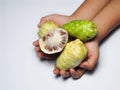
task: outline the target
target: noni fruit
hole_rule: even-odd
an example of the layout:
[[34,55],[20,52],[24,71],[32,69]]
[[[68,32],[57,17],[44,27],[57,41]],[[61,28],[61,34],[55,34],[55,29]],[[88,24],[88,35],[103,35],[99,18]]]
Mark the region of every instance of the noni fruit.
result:
[[70,42],[66,44],[66,45],[63,51],[57,59],[56,64],[57,67],[61,70],[68,70],[68,69],[77,67],[86,57],[87,55],[87,49],[83,42],[78,39],[75,40]]
[[47,21],[49,22],[44,22],[46,23],[42,24],[38,33],[39,37],[39,46],[41,50],[42,51],[47,54],[52,54],[57,53],[62,51],[66,44],[68,40],[68,32],[62,28],[59,28],[57,24],[51,21]]
[[67,30],[70,36],[77,38],[83,41],[84,42],[85,42],[95,37],[97,33],[97,29],[96,24],[90,21],[86,20],[74,20],[72,21],[67,23],[62,26],[63,29]]

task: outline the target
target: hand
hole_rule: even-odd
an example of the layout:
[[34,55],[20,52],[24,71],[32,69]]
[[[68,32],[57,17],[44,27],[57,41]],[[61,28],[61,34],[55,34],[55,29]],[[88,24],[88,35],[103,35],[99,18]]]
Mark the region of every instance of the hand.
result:
[[[47,16],[41,18],[39,25],[38,23],[38,27],[39,27],[44,23],[47,21],[52,21],[56,23],[60,26],[64,25],[63,24],[72,20],[71,16],[67,16],[55,14]],[[33,44],[35,47],[35,49],[39,57],[45,59],[53,59],[57,57],[56,53],[55,55],[50,55],[43,53],[40,49],[38,40],[37,40],[33,42]]]
[[47,21],[52,21],[56,23],[60,26],[64,25],[63,24],[68,22],[72,20],[72,17],[70,16],[61,15],[57,14],[53,14],[51,15],[50,15],[42,17],[38,25],[38,27],[39,27],[44,23]]
[[92,70],[95,66],[97,62],[99,55],[99,49],[98,42],[94,40],[92,41],[90,41],[86,43],[85,44],[88,50],[88,54],[86,59],[76,68],[74,69],[72,68],[69,70],[68,71],[60,70],[55,66],[55,69],[53,70],[54,74],[59,75],[59,74],[64,77],[67,77],[72,76],[74,78],[80,78],[84,73],[86,69],[88,70]]
[[46,54],[42,52],[39,46],[39,41],[37,40],[33,42],[33,44],[35,47],[35,51],[36,51],[38,56],[42,59],[50,59],[48,60],[52,59],[55,59],[59,54],[60,53],[54,54]]
[[[96,64],[97,60],[98,60],[99,52],[98,42],[96,41],[92,41],[88,42],[85,44],[88,50],[88,55],[86,59],[86,60],[83,61],[80,65],[80,66],[74,69],[72,67],[70,70],[66,71],[60,70],[55,66],[55,68],[53,72],[55,72],[53,73],[57,75],[59,74],[64,77],[67,77],[72,76],[74,78],[80,78],[83,74],[85,71],[85,69],[90,70],[92,70]],[[72,20],[72,18],[68,16],[59,15],[55,14],[51,15],[43,17],[38,25],[39,28],[41,25],[47,21],[52,21],[56,22],[59,26],[62,26],[63,24]],[[57,55],[50,55],[43,53],[40,49],[39,45],[38,40],[34,42],[33,43],[34,47],[35,45],[35,49],[37,53],[40,58],[49,59],[57,58],[55,56]]]

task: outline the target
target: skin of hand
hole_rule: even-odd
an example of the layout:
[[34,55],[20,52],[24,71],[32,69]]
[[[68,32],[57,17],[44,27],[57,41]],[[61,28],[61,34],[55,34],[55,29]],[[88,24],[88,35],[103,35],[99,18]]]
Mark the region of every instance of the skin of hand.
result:
[[92,20],[95,24],[96,22],[98,33],[96,39],[99,43],[102,39],[104,39],[113,29],[114,31],[114,28],[118,26],[119,24],[120,26],[120,11],[119,13],[120,9],[120,0],[111,0],[111,1],[97,16]]
[[85,0],[80,6],[81,7],[77,7],[79,8],[71,15],[73,19],[84,20],[92,20],[105,6],[112,0],[91,0],[93,1],[89,0]]
[[68,22],[72,20],[73,19],[69,16],[61,15],[57,14],[53,14],[51,15],[50,15],[42,17],[38,25],[39,28],[43,23],[45,23],[47,21],[52,21],[56,23],[60,26],[64,25],[63,24]]
[[[106,26],[106,25],[105,23],[103,27],[102,25],[103,28],[104,26],[107,27],[106,28],[102,30],[101,27],[102,24],[102,23],[104,23],[99,21],[104,20],[106,21],[103,22],[107,21],[108,24],[109,22],[108,18],[107,20],[105,19],[109,17],[106,15],[109,14],[109,16],[111,12],[103,13],[103,15],[101,14],[102,12],[106,12],[106,10],[105,8],[105,10],[103,10],[100,14],[100,15],[98,14],[92,21],[96,23],[98,27],[98,34],[96,38],[97,39],[91,40],[92,41],[86,43],[85,45],[87,46],[88,52],[88,57],[79,65],[81,66],[75,69],[70,69],[69,71],[65,71],[61,70],[61,72],[55,65],[55,68],[53,72],[57,75],[58,74],[59,74],[64,77],[67,77],[72,76],[74,78],[80,78],[85,71],[85,69],[92,70],[96,64],[99,56],[99,45],[98,45],[102,38],[106,36],[105,35],[109,34],[106,32],[110,32],[110,28],[111,28],[116,25],[116,22],[117,24],[119,19],[117,19],[119,18],[115,19],[114,18],[110,21],[114,23],[112,23]],[[60,15],[53,14],[55,15],[50,15],[42,18],[38,26],[40,27],[41,24],[47,21],[53,21],[59,24],[60,26],[65,23],[74,19],[76,19],[72,16],[74,15],[71,15],[72,17]],[[50,56],[43,54],[45,53],[42,53],[39,47],[38,41],[36,41],[32,44],[34,45],[37,52],[38,52],[38,56],[44,58],[52,58],[52,56],[48,57]],[[111,8],[111,4],[108,6],[107,7],[108,9],[107,10],[110,11],[110,10],[108,10],[109,9],[110,6]],[[116,17],[120,16],[117,12],[116,14]],[[78,13],[79,12],[81,11],[78,11],[79,9],[75,12],[77,12],[78,14],[79,17],[79,13]],[[92,17],[87,19],[90,20],[92,20],[90,19],[94,17]],[[107,17],[102,18],[104,17],[101,16],[107,16]],[[113,2],[111,2],[112,4],[113,7]],[[117,7],[118,11],[120,10]],[[84,6],[83,4],[82,8]],[[114,3],[116,6],[115,2]],[[87,1],[89,0],[85,0]],[[118,0],[114,0],[116,1]],[[76,18],[76,15],[75,16]]]

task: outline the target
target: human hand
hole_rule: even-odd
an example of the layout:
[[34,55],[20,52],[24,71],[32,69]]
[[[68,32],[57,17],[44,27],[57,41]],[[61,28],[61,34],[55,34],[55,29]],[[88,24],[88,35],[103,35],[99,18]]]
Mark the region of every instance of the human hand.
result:
[[70,16],[61,15],[57,14],[53,14],[51,15],[50,15],[42,17],[38,25],[38,27],[39,27],[44,23],[47,21],[52,21],[56,23],[60,26],[64,25],[63,24],[68,22],[72,20],[72,17]]
[[[56,23],[60,26],[64,25],[63,24],[68,22],[72,20],[71,16],[67,16],[55,14],[51,14],[53,15],[46,16],[41,18],[40,23],[39,21],[38,27],[40,28],[41,25],[47,21],[52,21]],[[37,54],[40,58],[47,59],[52,59],[56,58],[58,54],[51,54],[53,55],[46,54],[42,52],[39,46],[39,44],[38,40],[37,40],[33,42],[34,47],[35,45],[35,49],[37,53]]]
[[39,46],[39,41],[37,40],[33,42],[34,47],[35,45],[35,50],[38,56],[42,59],[50,59],[48,60],[52,59],[55,59],[59,54],[60,53],[54,54],[46,54],[43,52],[41,50]]
[[[90,41],[85,44],[88,50],[88,55],[86,59],[86,60],[83,61],[80,65],[80,66],[74,69],[71,69],[67,71],[59,70],[55,65],[54,71],[53,69],[54,74],[58,75],[59,74],[64,77],[67,77],[72,76],[74,78],[80,78],[83,74],[85,71],[85,69],[90,70],[92,70],[96,63],[99,55],[99,49],[97,41]],[[72,20],[72,18],[67,16],[52,14],[54,15],[51,15],[43,17],[38,25],[39,28],[41,25],[47,21],[52,21],[56,22],[59,26],[62,26],[63,24]],[[57,57],[57,55],[50,55],[43,53],[40,49],[39,45],[38,40],[34,42],[33,43],[34,47],[35,45],[35,49],[37,53],[40,58],[48,59],[52,59]]]
[[67,77],[72,76],[74,78],[79,78],[84,74],[85,70],[92,70],[96,64],[99,56],[99,49],[98,42],[94,40],[90,41],[85,43],[85,44],[88,50],[88,54],[86,59],[76,68],[74,69],[72,68],[69,70],[68,71],[60,70],[55,66],[54,71],[53,69],[54,74],[64,76],[62,77]]

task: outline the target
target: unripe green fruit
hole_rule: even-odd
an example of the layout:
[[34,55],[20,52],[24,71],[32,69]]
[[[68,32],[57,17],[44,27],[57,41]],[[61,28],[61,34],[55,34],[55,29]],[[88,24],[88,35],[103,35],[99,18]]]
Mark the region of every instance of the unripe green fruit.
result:
[[63,51],[57,59],[56,66],[61,70],[68,70],[68,69],[77,67],[86,57],[87,55],[87,49],[85,45],[84,46],[83,42],[78,39],[75,40],[70,42],[66,44],[66,45]]
[[95,37],[97,33],[97,29],[96,24],[90,21],[86,20],[74,20],[72,21],[67,23],[62,26],[62,28],[66,30],[67,32],[68,30],[69,35],[73,37],[77,38],[83,41],[84,42],[85,42]]

